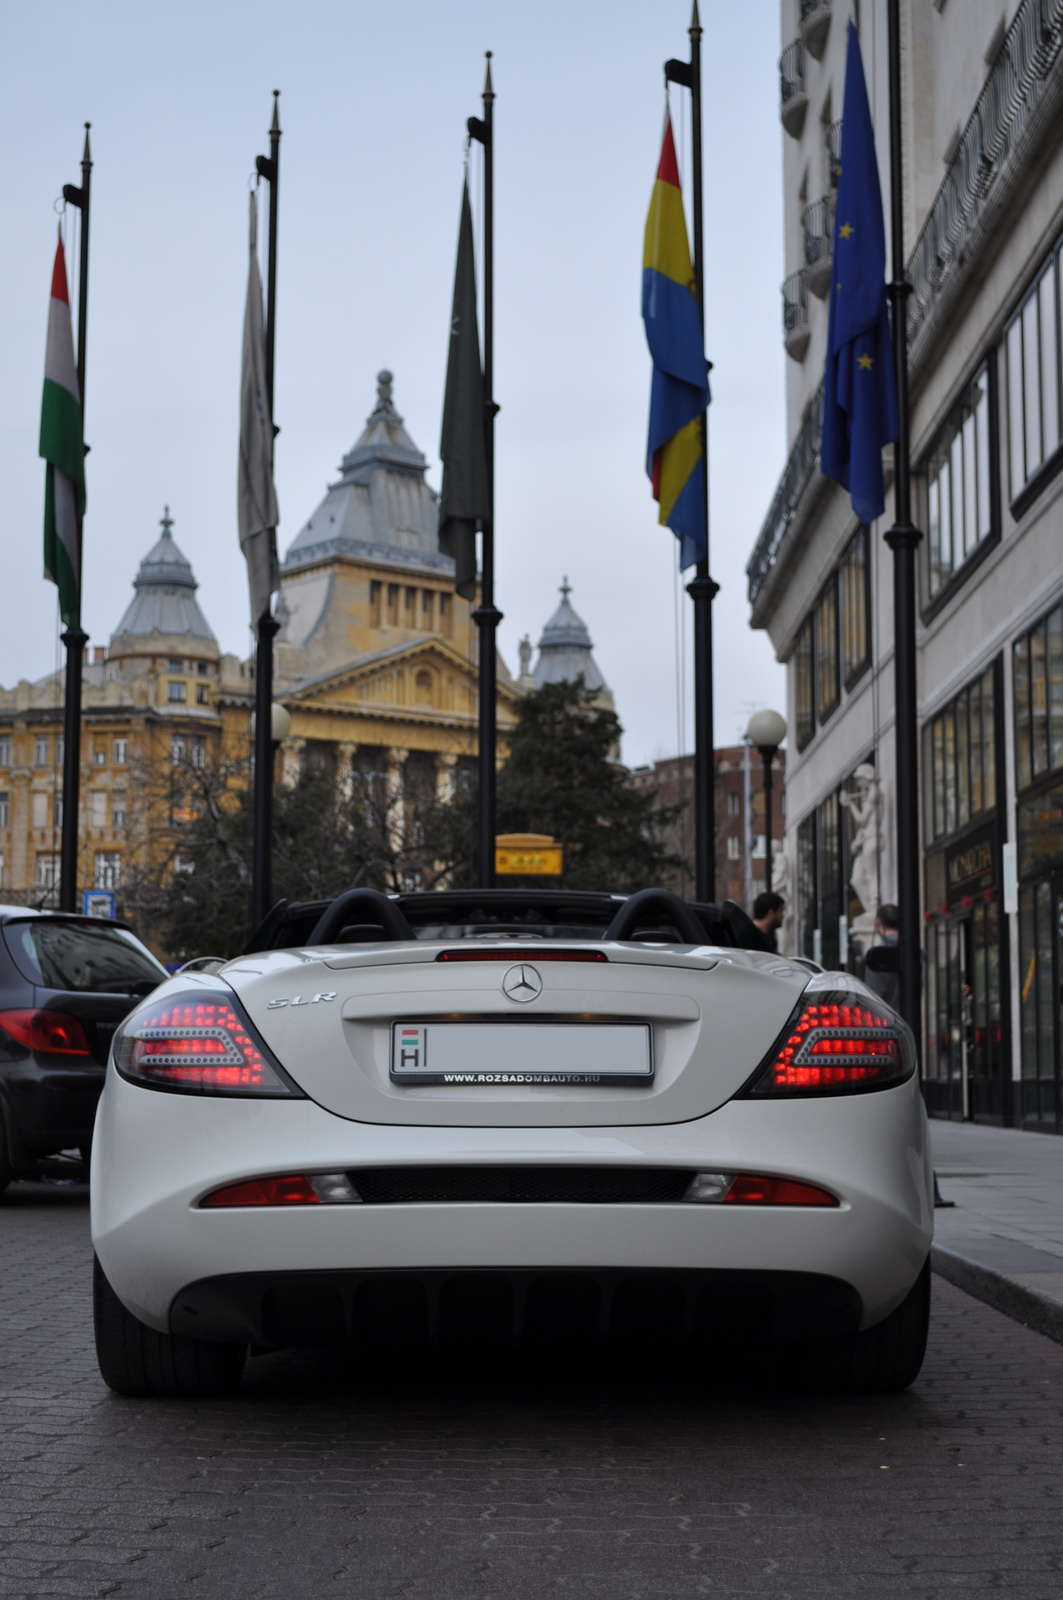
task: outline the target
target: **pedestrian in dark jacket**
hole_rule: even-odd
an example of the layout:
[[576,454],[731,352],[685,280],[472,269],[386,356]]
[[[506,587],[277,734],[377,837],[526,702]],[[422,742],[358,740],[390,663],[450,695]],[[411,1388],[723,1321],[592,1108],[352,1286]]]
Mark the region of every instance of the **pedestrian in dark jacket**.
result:
[[887,903],[880,906],[875,923],[875,936],[880,941],[868,951],[865,961],[865,984],[894,1010],[899,1008],[899,915],[896,904]]

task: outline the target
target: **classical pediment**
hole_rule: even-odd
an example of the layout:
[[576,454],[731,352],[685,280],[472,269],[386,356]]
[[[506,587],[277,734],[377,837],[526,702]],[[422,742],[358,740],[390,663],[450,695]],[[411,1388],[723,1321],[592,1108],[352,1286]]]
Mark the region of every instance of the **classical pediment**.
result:
[[[443,638],[433,637],[402,643],[361,656],[339,668],[303,681],[285,692],[283,698],[290,707],[336,712],[382,714],[403,719],[473,722],[477,714],[477,676],[469,661]],[[500,719],[508,725],[513,716],[507,714],[519,693],[509,682],[501,681],[498,690]]]

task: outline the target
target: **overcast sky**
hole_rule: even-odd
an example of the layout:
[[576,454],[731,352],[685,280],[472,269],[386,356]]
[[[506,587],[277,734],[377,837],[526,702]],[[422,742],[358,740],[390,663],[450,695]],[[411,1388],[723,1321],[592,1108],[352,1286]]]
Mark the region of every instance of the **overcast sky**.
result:
[[[7,9],[0,81],[8,153],[0,199],[0,531],[3,583],[0,684],[44,675],[57,659],[55,589],[40,579],[43,475],[37,444],[47,302],[60,187],[80,180],[81,123],[91,119],[94,161],[86,432],[89,444],[83,621],[94,643],[106,643],[130,597],[130,583],[168,502],[178,543],[195,566],[201,604],[224,649],[248,652],[248,597],[235,520],[239,368],[246,272],[246,192],[256,153],[266,152],[272,88],[280,87],[282,130],[276,376],[277,476],[282,553],[315,507],[373,405],[378,368],[394,370],[396,403],[439,488],[438,446],[466,116],[480,113],[484,48],[495,51],[496,200],[497,601],[504,613],[500,647],[515,671],[520,636],[538,637],[566,573],[626,728],[624,758],[634,764],[676,751],[675,539],[657,523],[643,464],[650,368],[640,317],[642,232],[662,135],[662,60],[687,54],[688,0],[501,0],[291,2],[182,0],[179,6],[56,1]],[[717,743],[731,742],[756,704],[783,708],[783,675],[765,635],[748,629],[744,569],[785,457],[779,303],[782,250],[777,6],[770,0],[704,0],[707,351],[714,363],[710,456],[713,576],[723,585],[715,609]],[[689,96],[673,88],[673,106],[689,215]]]

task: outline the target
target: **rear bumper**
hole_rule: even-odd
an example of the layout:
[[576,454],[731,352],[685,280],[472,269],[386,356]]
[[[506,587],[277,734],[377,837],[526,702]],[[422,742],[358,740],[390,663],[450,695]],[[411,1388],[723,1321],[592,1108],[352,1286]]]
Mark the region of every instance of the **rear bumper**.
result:
[[95,1063],[75,1066],[47,1064],[30,1057],[0,1064],[0,1092],[7,1126],[10,1158],[16,1170],[58,1150],[87,1145],[91,1140],[97,1105],[105,1079],[105,1069]]
[[[332,1324],[355,1334],[359,1287],[376,1274],[402,1274],[425,1287],[429,1333],[440,1325],[434,1306],[443,1282],[456,1274],[499,1274],[511,1284],[513,1337],[523,1337],[523,1294],[512,1275],[588,1274],[598,1282],[603,1305],[612,1306],[616,1282],[631,1274],[806,1274],[847,1284],[859,1299],[862,1327],[880,1321],[904,1298],[925,1262],[932,1236],[932,1187],[926,1121],[916,1081],[873,1095],[793,1102],[731,1101],[712,1115],[687,1123],[639,1128],[442,1128],[359,1124],[334,1116],[310,1101],[216,1100],[154,1092],[123,1081],[111,1069],[96,1122],[92,1179],[93,1241],[107,1278],[130,1311],[159,1331],[169,1331],[187,1290],[196,1315],[244,1318],[247,1338],[270,1343],[271,1291],[297,1283],[288,1274],[309,1274],[304,1287],[329,1285]],[[198,1202],[209,1189],[255,1175],[395,1165],[467,1163],[661,1165],[785,1175],[823,1185],[841,1198],[838,1209],[683,1204],[421,1203],[203,1210]],[[687,1288],[684,1317],[694,1326],[699,1293]]]
[[177,1334],[270,1347],[317,1346],[349,1342],[386,1352],[437,1346],[456,1349],[573,1346],[636,1348],[695,1347],[704,1350],[760,1349],[856,1331],[863,1317],[860,1297],[850,1285],[822,1275],[780,1271],[626,1271],[570,1268],[551,1272],[526,1270],[239,1273],[202,1280],[179,1291],[170,1310],[170,1329]]

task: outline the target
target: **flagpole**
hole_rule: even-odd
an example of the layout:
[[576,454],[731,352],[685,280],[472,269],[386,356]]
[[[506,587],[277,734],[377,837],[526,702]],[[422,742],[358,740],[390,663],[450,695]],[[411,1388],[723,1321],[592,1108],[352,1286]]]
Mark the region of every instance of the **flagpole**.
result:
[[477,867],[480,888],[494,887],[496,815],[497,691],[496,632],[503,615],[494,604],[494,419],[499,409],[493,397],[493,108],[494,96],[490,64],[492,52],[487,51],[483,101],[484,119],[468,118],[468,133],[484,146],[484,348],[485,444],[490,515],[482,530],[481,599],[472,617],[479,630],[478,717],[478,742],[479,762]]
[[[267,604],[267,610],[256,620],[255,711],[252,868],[252,930],[261,924],[271,907],[272,794],[274,754],[272,738],[273,640],[280,628]],[[256,171],[269,183],[270,199],[268,250],[266,341],[266,381],[270,423],[274,417],[274,376],[278,184],[281,129],[279,123],[279,90],[275,90],[270,135],[270,157],[256,157]]]
[[[61,836],[59,909],[65,912],[77,912],[78,839],[82,682],[83,655],[89,638],[81,626],[81,590],[83,574],[83,551],[79,550],[76,622],[66,628],[61,637],[66,649],[64,724],[63,801]],[[91,171],[90,124],[86,122],[82,161],[82,186],[64,185],[63,200],[81,210],[79,270],[77,369],[84,434]]]
[[[697,900],[704,903],[715,900],[715,777],[713,695],[712,601],[720,588],[709,575],[708,548],[709,524],[708,501],[708,409],[701,413],[701,471],[705,526],[705,558],[697,562],[695,578],[686,586],[694,607],[695,750],[694,760],[695,886]],[[664,68],[666,81],[675,82],[691,90],[692,101],[694,270],[699,319],[704,342],[704,278],[702,156],[701,29],[697,0],[693,0],[690,29],[691,51],[689,63],[669,59]]]
[[888,22],[892,280],[887,287],[892,309],[892,332],[899,428],[894,449],[894,523],[884,536],[894,555],[894,665],[896,716],[896,792],[900,982],[900,1010],[921,1045],[921,948],[918,826],[919,805],[915,606],[915,554],[922,536],[911,520],[909,411],[906,312],[911,287],[905,278],[899,9],[898,0],[887,0]]

